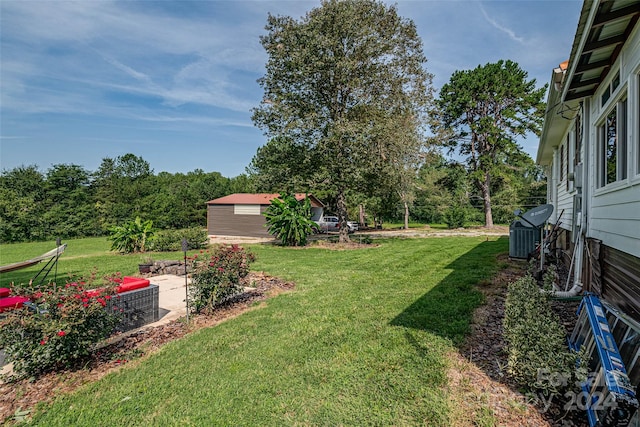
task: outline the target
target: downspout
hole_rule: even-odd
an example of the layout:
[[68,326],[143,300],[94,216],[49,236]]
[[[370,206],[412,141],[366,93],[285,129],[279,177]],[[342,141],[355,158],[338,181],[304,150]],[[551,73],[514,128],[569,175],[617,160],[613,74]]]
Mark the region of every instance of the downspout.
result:
[[[583,285],[582,280],[582,270],[584,255],[584,247],[587,228],[587,214],[589,182],[588,179],[589,174],[587,165],[590,153],[589,149],[590,145],[589,118],[586,112],[588,109],[588,99],[581,103],[581,123],[582,127],[581,132],[583,139],[581,146],[584,153],[581,158],[582,168],[580,180],[580,187],[575,187],[580,197],[580,211],[576,218],[578,229],[578,234],[569,272],[569,276],[564,290],[556,289],[552,292],[552,297],[565,298],[569,298],[577,296],[582,292]],[[567,290],[571,274],[571,268],[575,268],[574,277],[574,283],[571,289]]]
[[579,254],[579,262],[576,267],[580,267],[578,275],[581,280],[585,251],[586,239],[589,233],[590,192],[591,184],[589,179],[591,166],[596,164],[591,159],[591,145],[597,143],[596,139],[591,140],[592,135],[591,130],[590,99],[587,98],[580,104],[582,116],[582,132],[583,140],[581,145],[583,150],[582,161],[582,176],[580,230],[582,245],[581,251]]
[[[570,269],[568,274],[567,283],[564,290],[561,290],[554,285],[554,289],[551,293],[551,297],[562,298],[569,298],[577,296],[582,292],[583,285],[581,281],[581,272],[577,265],[581,262],[583,246],[582,244],[583,240],[582,232],[580,231],[574,252],[572,257]],[[571,269],[575,266],[576,270],[574,274],[574,283],[571,289],[567,290],[568,285],[571,275]]]

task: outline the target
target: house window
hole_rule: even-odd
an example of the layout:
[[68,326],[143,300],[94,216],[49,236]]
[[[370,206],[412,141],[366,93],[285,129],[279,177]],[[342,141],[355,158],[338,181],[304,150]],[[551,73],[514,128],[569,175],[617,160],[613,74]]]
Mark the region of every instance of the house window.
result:
[[627,100],[625,99],[616,103],[607,114],[603,123],[598,129],[600,146],[599,165],[599,187],[601,187],[626,178],[627,163],[626,162],[626,122]]
[[604,136],[605,143],[604,147],[605,152],[604,155],[605,176],[604,185],[617,181],[617,143],[618,137],[617,114],[617,108],[614,108],[607,116],[605,125]]
[[237,215],[259,215],[261,214],[260,209],[260,205],[258,204],[252,205],[240,205],[236,204],[235,206],[234,204],[234,214]]
[[609,99],[611,94],[610,88],[611,87],[607,86],[601,98],[601,105],[604,106]]
[[619,71],[618,71],[613,79],[611,83],[611,90],[612,92],[616,90],[620,84],[620,75]]
[[604,106],[610,98],[612,93],[619,87],[620,83],[620,75],[619,71],[618,71],[615,76],[612,80],[610,84],[606,87],[601,97],[601,105]]
[[580,158],[582,147],[582,130],[581,113],[577,113],[575,121],[575,128],[574,151],[574,166],[580,163]]
[[565,148],[566,144],[564,144],[560,146],[560,162],[559,181],[560,183],[564,180],[565,176]]
[[569,180],[570,166],[572,163],[570,159],[571,159],[571,151],[570,147],[571,147],[570,141],[571,137],[571,132],[567,134],[565,146],[566,158],[565,167],[566,187],[566,191],[570,190]]

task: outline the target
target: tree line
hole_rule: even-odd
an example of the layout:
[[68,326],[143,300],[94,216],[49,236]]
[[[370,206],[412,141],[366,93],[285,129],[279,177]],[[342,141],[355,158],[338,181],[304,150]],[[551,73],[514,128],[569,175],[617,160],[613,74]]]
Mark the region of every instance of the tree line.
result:
[[[260,184],[260,176],[256,174],[245,174],[230,178],[222,176],[219,172],[206,172],[197,169],[187,173],[154,173],[147,161],[131,153],[114,158],[104,158],[97,171],[91,172],[79,165],[69,164],[57,164],[43,172],[35,165],[18,167],[0,172],[0,241],[4,243],[98,236],[108,235],[109,227],[120,225],[137,217],[151,220],[157,229],[180,229],[192,227],[206,227],[206,202],[229,194],[273,190]],[[462,216],[462,223],[481,223],[483,218],[482,201],[470,180],[465,165],[448,160],[441,154],[434,152],[428,155],[412,180],[415,193],[409,205],[409,215],[412,221],[428,223],[449,223],[453,226],[463,225],[454,221]],[[544,202],[545,183],[530,158],[524,156],[519,164],[508,170],[501,179],[493,182],[494,217],[498,223],[509,223],[513,217],[512,211],[519,207],[530,207]],[[364,210],[366,222],[371,226],[376,222],[402,220],[404,216],[404,203],[398,193],[390,192],[384,196],[373,196],[352,191],[347,194],[346,201],[351,207],[348,213],[350,219],[359,221],[360,208]],[[313,193],[326,204],[327,213],[335,212],[336,196],[329,191],[321,190]]]
[[253,191],[248,177],[244,175],[229,179],[216,172],[205,172],[199,169],[183,174],[162,172],[155,174],[146,160],[131,153],[113,158],[104,158],[97,171],[89,171],[80,165],[70,164],[57,164],[42,173],[36,165],[22,166],[9,170],[3,170],[0,176],[0,242],[5,243],[107,235],[110,227],[120,225],[138,216],[151,220],[157,229],[178,229],[196,226],[205,228],[206,222],[206,202],[232,193]]

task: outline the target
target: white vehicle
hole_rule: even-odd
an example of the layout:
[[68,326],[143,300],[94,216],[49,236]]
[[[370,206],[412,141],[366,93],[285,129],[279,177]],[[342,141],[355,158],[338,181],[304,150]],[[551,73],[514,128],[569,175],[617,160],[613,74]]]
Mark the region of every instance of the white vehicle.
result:
[[[317,232],[324,233],[331,232],[329,231],[335,232],[339,231],[340,227],[338,217],[336,216],[323,216],[320,220],[316,221],[317,227]],[[351,221],[347,221],[347,225],[350,233],[359,230],[359,226],[357,222]]]

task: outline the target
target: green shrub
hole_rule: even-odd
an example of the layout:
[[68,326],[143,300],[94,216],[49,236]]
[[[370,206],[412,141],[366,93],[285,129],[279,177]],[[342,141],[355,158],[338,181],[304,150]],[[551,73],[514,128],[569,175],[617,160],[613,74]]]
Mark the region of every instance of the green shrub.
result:
[[121,319],[120,312],[108,312],[105,308],[108,299],[115,298],[115,286],[110,285],[92,293],[86,291],[84,285],[76,283],[68,283],[63,286],[48,285],[37,290],[14,288],[14,293],[29,298],[32,305],[6,312],[6,317],[0,321],[0,348],[4,348],[8,362],[14,362],[13,369],[16,376],[35,376],[51,371],[76,367],[91,354],[95,344],[110,336]]
[[538,391],[548,395],[552,393],[559,393],[573,386],[579,380],[584,380],[586,355],[581,352],[577,353],[569,349],[565,330],[558,318],[551,310],[547,294],[542,291],[533,277],[527,275],[510,284],[505,304],[505,316],[503,322],[505,338],[507,342],[508,358],[507,372],[521,386],[530,391]]
[[463,207],[454,205],[447,208],[444,214],[443,218],[445,223],[449,229],[459,228],[463,227],[466,221],[467,217],[467,212]]
[[208,235],[206,230],[199,227],[192,227],[187,229],[175,230],[162,230],[157,232],[154,237],[153,241],[150,246],[150,249],[154,251],[164,252],[179,251],[182,247],[182,238],[187,240],[189,249],[205,249],[208,245]]
[[188,299],[190,310],[196,313],[209,313],[226,299],[241,292],[240,279],[248,275],[250,263],[255,260],[254,254],[239,246],[235,245],[220,245],[209,251],[204,251],[198,255],[194,255],[191,259],[193,272],[188,290]]
[[311,208],[309,199],[305,198],[304,202],[299,202],[294,195],[282,193],[280,197],[272,200],[270,205],[264,214],[269,234],[281,240],[282,244],[286,246],[304,246],[309,235],[313,233],[313,227],[317,224],[311,220]]
[[152,220],[142,221],[140,217],[136,217],[136,219],[128,222],[121,226],[114,226],[109,229],[109,239],[113,242],[110,250],[117,250],[123,253],[145,252],[147,243],[152,239],[154,233]]

